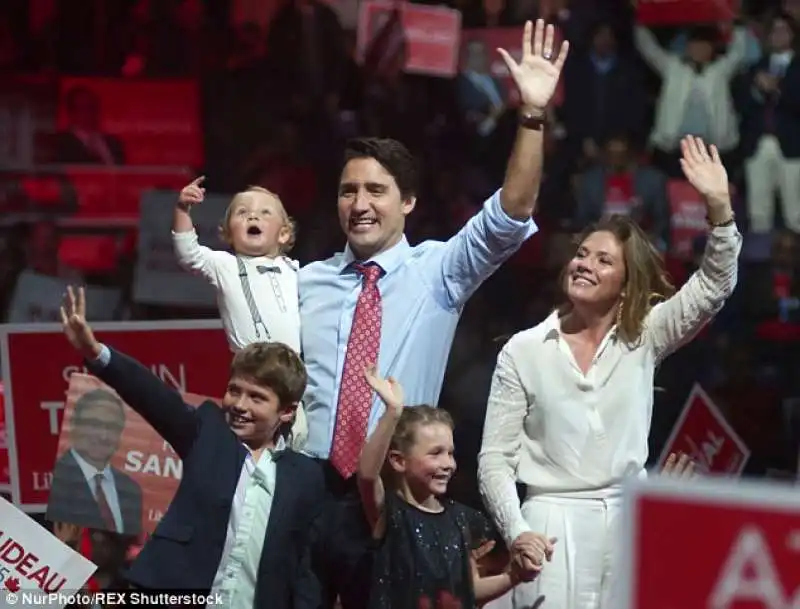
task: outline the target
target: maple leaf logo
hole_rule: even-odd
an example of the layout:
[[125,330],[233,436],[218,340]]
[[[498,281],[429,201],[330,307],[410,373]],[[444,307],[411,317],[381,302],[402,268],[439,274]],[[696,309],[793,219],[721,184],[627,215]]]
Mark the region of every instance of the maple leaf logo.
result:
[[20,586],[18,579],[12,577],[5,580],[5,586],[8,590],[12,592],[16,592],[19,590]]

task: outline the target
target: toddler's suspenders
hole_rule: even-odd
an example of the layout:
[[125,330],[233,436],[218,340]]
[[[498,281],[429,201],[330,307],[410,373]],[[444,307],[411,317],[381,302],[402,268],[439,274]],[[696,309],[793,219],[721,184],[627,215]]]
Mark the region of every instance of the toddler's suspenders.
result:
[[251,288],[248,275],[247,267],[238,255],[236,258],[242,288],[255,328],[256,337],[260,342],[261,338],[260,326],[266,334],[265,340],[269,342],[272,339],[270,333],[262,319],[254,299]]

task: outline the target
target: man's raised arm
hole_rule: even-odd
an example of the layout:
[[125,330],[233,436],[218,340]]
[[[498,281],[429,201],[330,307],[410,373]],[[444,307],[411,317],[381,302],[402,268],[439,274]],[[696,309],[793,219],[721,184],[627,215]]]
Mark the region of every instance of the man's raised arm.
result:
[[555,92],[559,78],[568,54],[568,42],[564,41],[556,56],[554,48],[555,31],[552,25],[545,25],[543,20],[537,20],[535,27],[528,21],[524,29],[521,62],[517,63],[505,50],[498,48],[518,89],[521,103],[518,129],[514,145],[507,167],[506,174],[500,197],[503,210],[512,218],[523,221],[529,219],[534,211],[542,178],[543,134],[546,110]]
[[518,64],[504,49],[499,50],[519,91],[520,103],[519,126],[502,188],[485,202],[482,210],[475,216],[446,244],[442,264],[441,284],[444,288],[446,305],[453,308],[460,308],[476,289],[538,229],[531,217],[534,212],[542,178],[543,136],[546,110],[555,92],[559,77],[567,57],[569,45],[564,40],[557,55],[554,54],[555,31],[552,25],[545,26],[544,20],[538,20],[535,26],[528,21],[524,28],[521,60]]

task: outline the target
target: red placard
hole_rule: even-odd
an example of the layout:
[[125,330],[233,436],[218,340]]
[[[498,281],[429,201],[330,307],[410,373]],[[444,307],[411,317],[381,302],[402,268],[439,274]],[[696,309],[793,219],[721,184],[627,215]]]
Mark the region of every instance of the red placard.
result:
[[10,493],[10,480],[8,454],[7,437],[5,422],[4,393],[3,383],[0,381],[0,493]]
[[759,484],[709,479],[689,483],[660,478],[635,483],[627,489],[626,512],[621,519],[625,534],[623,550],[620,554],[622,565],[621,581],[624,586],[622,609],[787,609],[798,606],[800,595],[800,496],[794,488],[775,483]]
[[691,23],[715,23],[732,20],[739,13],[739,0],[636,0],[637,12],[636,16],[638,23],[645,25],[679,25]]
[[[483,28],[462,30],[461,39],[461,56],[464,58],[468,44],[476,41],[482,43],[484,50],[489,61],[489,68],[492,75],[506,83],[508,100],[511,105],[519,104],[518,91],[504,61],[496,49],[501,48],[505,49],[516,61],[520,61],[522,54],[522,28]],[[558,82],[552,103],[556,106],[563,104],[564,94],[563,77]],[[554,48],[559,50],[562,39],[559,29],[556,27],[556,38]]]
[[[55,324],[7,325],[0,328],[0,356],[2,360],[6,402],[5,406],[13,502],[23,509],[38,512],[45,510],[56,454],[69,377],[74,372],[84,372],[81,359],[64,338],[60,326]],[[141,322],[99,323],[94,326],[98,339],[133,357],[149,367],[160,377],[181,391],[205,395],[221,394],[227,380],[231,355],[220,323],[213,321],[188,321],[184,322]]]
[[708,231],[707,210],[702,197],[699,193],[688,181],[675,179],[668,182],[668,195],[670,207],[670,253],[673,257],[683,260],[689,260],[692,256],[693,241],[698,237],[705,236]]
[[136,80],[70,77],[60,79],[60,93],[62,102],[59,107],[58,124],[63,130],[67,125],[67,116],[63,101],[65,94],[75,87],[86,88],[97,96],[101,110],[101,132],[120,138],[125,148],[126,165],[168,166],[200,166],[203,162],[203,146],[200,115],[200,95],[197,82],[189,80]]
[[[137,535],[152,533],[171,502],[182,476],[182,462],[174,451],[143,418],[125,404],[125,426],[119,439],[119,445],[109,464],[116,475],[123,478],[140,489],[142,497],[140,519],[141,529],[135,529]],[[93,376],[76,373],[71,375],[58,445],[58,460],[72,449],[74,406],[81,396],[94,390],[104,390],[117,397],[116,392]],[[58,520],[92,528],[103,528],[92,513],[81,513],[79,503],[72,501],[70,505],[48,505],[48,519],[51,507],[60,516]],[[76,492],[85,492],[86,482],[82,477],[77,479],[68,476],[65,480],[53,480],[53,485],[61,485],[66,492],[61,494],[76,497],[72,484],[80,484],[83,488]],[[133,516],[129,514],[132,506],[127,505],[123,495],[119,494],[112,502],[119,507],[122,523],[133,522]],[[198,406],[209,398],[192,394],[182,394],[187,403]]]
[[79,206],[78,214],[82,217],[112,217],[116,219],[139,219],[139,203],[142,193],[151,190],[170,190],[179,191],[193,177],[188,169],[144,169],[117,167],[67,166],[64,171],[76,193]]
[[699,385],[695,385],[692,390],[682,412],[669,437],[661,456],[660,465],[663,466],[670,454],[685,454],[691,456],[698,470],[707,474],[723,474],[737,477],[743,470],[750,455],[750,451],[739,436],[727,422],[717,406]]
[[[402,3],[400,8],[407,47],[404,71],[411,73],[445,77],[453,76],[457,73],[459,41],[461,29],[461,14],[458,10],[442,7]],[[395,9],[395,3],[379,0],[366,0],[360,4],[357,34],[357,56],[359,61],[363,61],[367,49],[374,36],[379,33]]]

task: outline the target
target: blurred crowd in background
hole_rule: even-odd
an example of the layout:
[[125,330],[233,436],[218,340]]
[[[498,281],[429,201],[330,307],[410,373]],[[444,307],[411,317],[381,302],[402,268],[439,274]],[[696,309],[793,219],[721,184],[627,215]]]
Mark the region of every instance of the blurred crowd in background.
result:
[[[405,72],[409,41],[391,44],[391,14],[370,33],[357,36],[358,5],[314,0],[239,2],[232,0],[3,0],[0,10],[0,308],[3,322],[54,321],[47,280],[80,281],[120,295],[105,319],[160,320],[216,317],[215,306],[191,306],[181,294],[161,290],[158,300],[137,297],[137,274],[142,273],[138,200],[149,189],[177,190],[197,175],[206,175],[208,190],[225,195],[254,183],[278,193],[300,228],[295,256],[303,263],[325,257],[345,246],[336,214],[336,190],[344,141],[355,135],[394,136],[412,149],[424,169],[424,185],[407,233],[411,242],[451,237],[500,183],[516,125],[515,107],[498,67],[492,40],[518,40],[525,20],[546,16],[572,44],[559,102],[548,117],[545,175],[536,219],[543,230],[479,290],[465,310],[453,348],[441,402],[456,418],[460,475],[452,490],[465,502],[476,504],[475,461],[495,357],[506,336],[542,321],[558,299],[557,273],[572,253],[572,234],[607,212],[635,214],[664,254],[675,284],[683,283],[703,251],[705,224],[697,194],[688,192],[676,160],[679,137],[691,132],[720,147],[736,196],[737,222],[746,234],[739,284],[734,298],[700,337],[667,361],[659,372],[651,445],[652,459],[657,459],[693,385],[701,383],[752,452],[745,475],[796,478],[800,413],[800,58],[794,57],[800,0],[744,2],[738,13],[716,23],[643,27],[628,0],[453,0],[447,8],[461,12],[455,38],[458,73],[447,76]],[[169,219],[155,229],[169,239]]]

